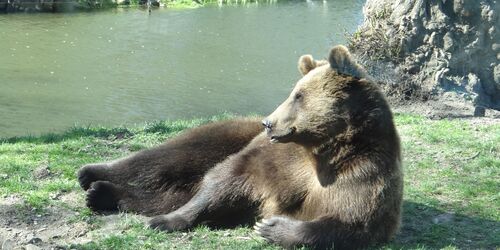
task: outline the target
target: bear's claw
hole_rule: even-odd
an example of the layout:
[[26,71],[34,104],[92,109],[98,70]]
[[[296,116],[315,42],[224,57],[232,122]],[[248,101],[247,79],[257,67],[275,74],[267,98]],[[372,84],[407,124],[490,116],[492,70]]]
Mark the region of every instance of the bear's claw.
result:
[[297,230],[298,222],[285,217],[274,216],[268,219],[265,219],[260,222],[257,222],[254,227],[255,232],[260,236],[266,241],[270,243],[278,244],[287,247],[293,247],[298,242],[296,234]]

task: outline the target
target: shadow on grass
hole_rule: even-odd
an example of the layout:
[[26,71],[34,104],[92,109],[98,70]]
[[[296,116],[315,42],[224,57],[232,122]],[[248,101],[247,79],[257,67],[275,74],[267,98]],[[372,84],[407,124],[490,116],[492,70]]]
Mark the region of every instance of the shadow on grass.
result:
[[403,224],[400,232],[389,247],[399,249],[417,248],[432,249],[438,249],[450,246],[455,246],[460,249],[494,249],[500,246],[500,221],[468,216],[447,211],[443,211],[424,204],[409,201],[405,201],[403,205]]

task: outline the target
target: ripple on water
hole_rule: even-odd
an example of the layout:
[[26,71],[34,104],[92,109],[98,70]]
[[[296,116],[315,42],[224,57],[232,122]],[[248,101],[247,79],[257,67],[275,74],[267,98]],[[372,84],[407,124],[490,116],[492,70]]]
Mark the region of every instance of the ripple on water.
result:
[[150,16],[146,12],[132,9],[89,13],[37,15],[18,15],[0,16],[2,45],[0,49],[0,55],[11,55],[6,57],[0,57],[0,121],[11,121],[1,123],[0,137],[65,129],[75,124],[109,124],[138,123],[150,120],[187,118],[195,116],[208,116],[225,111],[241,113],[267,113],[286,97],[292,86],[299,77],[296,67],[296,61],[301,54],[309,53],[322,58],[333,43],[342,43],[344,30],[353,31],[362,18],[361,10],[363,1],[338,0],[333,3],[319,1],[295,2],[272,5],[250,5],[246,7],[210,7],[183,11],[163,9],[156,11]]

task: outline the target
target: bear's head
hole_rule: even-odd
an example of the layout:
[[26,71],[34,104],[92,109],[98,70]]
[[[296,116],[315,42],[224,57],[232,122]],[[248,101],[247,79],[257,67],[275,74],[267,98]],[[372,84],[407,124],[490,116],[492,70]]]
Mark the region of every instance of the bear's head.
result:
[[270,115],[262,121],[272,142],[293,142],[304,145],[318,146],[327,141],[351,134],[361,129],[370,129],[385,114],[388,107],[383,96],[375,85],[368,80],[365,70],[354,61],[346,47],[342,46],[337,46],[331,49],[328,59],[316,61],[309,55],[302,56],[299,60],[298,67],[303,76],[298,82],[288,98]]

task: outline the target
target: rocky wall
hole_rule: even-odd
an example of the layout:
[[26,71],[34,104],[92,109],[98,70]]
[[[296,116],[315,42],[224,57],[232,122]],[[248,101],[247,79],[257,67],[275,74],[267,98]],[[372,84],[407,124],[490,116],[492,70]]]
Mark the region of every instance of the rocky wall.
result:
[[372,70],[380,69],[381,64],[390,66],[384,68],[386,73],[375,72],[375,78],[380,77],[392,70],[397,79],[392,78],[394,86],[405,81],[432,96],[453,95],[462,101],[471,102],[477,107],[484,107],[500,110],[500,20],[499,16],[500,6],[498,0],[367,0],[363,10],[365,18],[363,23],[352,37],[350,47],[359,57],[371,62]]

